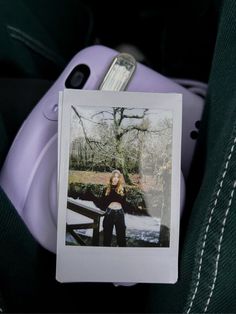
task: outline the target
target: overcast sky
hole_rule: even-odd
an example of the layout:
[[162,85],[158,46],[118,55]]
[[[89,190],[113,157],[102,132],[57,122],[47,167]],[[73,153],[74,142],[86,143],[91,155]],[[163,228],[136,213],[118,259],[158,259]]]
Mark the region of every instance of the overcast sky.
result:
[[[113,118],[109,112],[113,112],[113,107],[100,107],[98,110],[98,107],[84,106],[80,106],[76,105],[74,106],[81,117],[83,117],[83,123],[86,130],[88,136],[95,136],[93,131],[94,127],[94,122],[99,123],[102,118],[107,119]],[[167,110],[153,109],[148,109],[148,112],[146,112],[146,116],[149,120],[151,124],[151,129],[155,129],[158,122],[166,118],[172,118],[172,112]],[[75,113],[73,109],[71,111],[71,140],[82,135],[83,136],[81,128],[79,123],[79,119]],[[124,111],[126,115],[142,115],[145,109],[133,108],[131,111],[131,107]],[[122,125],[125,127],[130,124],[137,124],[141,123],[142,119],[123,119]],[[102,111],[106,111],[103,114],[95,115],[97,113]],[[112,123],[112,120],[105,120],[109,123]]]

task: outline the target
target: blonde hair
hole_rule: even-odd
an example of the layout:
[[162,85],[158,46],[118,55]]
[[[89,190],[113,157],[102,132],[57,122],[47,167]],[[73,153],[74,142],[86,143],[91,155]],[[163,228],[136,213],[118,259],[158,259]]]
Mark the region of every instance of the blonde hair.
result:
[[117,175],[118,173],[119,178],[118,176],[118,181],[117,185],[115,189],[116,193],[117,193],[123,196],[124,194],[124,189],[122,183],[122,176],[120,171],[118,170],[113,170],[110,178],[109,183],[107,186],[105,194],[106,196],[110,194],[112,186],[112,181],[116,173]]

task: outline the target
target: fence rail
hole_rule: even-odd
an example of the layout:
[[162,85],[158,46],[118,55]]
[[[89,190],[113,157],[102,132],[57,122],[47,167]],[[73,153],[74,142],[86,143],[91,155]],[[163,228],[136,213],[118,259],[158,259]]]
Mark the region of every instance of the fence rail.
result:
[[82,229],[93,229],[92,241],[92,245],[95,246],[99,246],[99,238],[100,220],[102,216],[104,216],[105,212],[99,209],[97,209],[90,207],[89,206],[80,204],[74,200],[68,199],[67,202],[67,208],[73,211],[89,218],[93,220],[93,222],[91,223],[71,224],[67,224],[67,232],[69,232],[77,242],[80,245],[85,246],[86,244],[84,241],[75,230]]

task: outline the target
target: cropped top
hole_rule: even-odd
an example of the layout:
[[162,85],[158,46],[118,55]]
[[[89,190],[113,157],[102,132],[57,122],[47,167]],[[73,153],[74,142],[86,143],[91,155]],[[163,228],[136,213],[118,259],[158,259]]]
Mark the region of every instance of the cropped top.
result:
[[107,188],[104,189],[101,197],[99,198],[94,199],[94,203],[95,203],[97,207],[101,208],[102,210],[106,210],[107,208],[111,202],[119,202],[124,210],[126,206],[126,193],[125,188],[123,195],[117,193],[114,186],[113,188],[112,186],[110,193],[107,195],[105,195],[106,191]]

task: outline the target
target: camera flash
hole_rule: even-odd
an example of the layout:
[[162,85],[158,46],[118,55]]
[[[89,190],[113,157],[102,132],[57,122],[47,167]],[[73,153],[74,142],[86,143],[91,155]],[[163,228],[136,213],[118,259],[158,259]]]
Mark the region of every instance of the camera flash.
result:
[[124,91],[130,80],[135,70],[136,66],[136,61],[132,55],[126,53],[122,53],[117,56],[114,59],[108,71],[99,88],[99,90],[121,91]]

